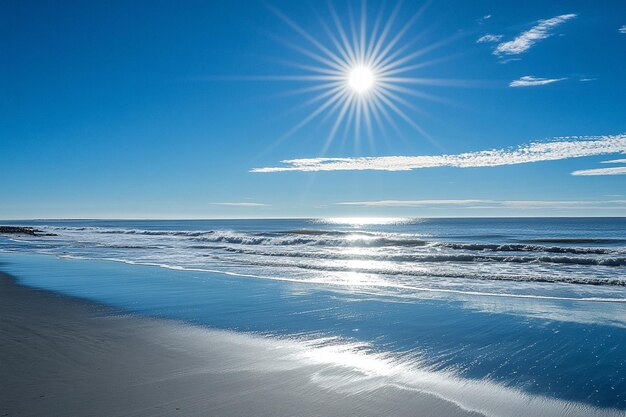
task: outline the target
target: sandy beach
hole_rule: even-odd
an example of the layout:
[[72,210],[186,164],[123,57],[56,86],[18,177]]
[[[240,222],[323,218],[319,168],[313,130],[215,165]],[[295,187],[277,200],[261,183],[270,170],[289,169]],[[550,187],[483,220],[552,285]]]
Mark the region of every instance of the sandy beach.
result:
[[368,415],[466,416],[479,414],[464,411],[454,404],[431,395],[390,387],[365,389],[348,393],[328,389],[314,380],[322,374],[331,378],[346,374],[326,365],[299,364],[285,358],[281,347],[249,336],[188,326],[178,323],[124,315],[105,306],[17,285],[11,277],[3,274],[0,278],[0,341],[0,415],[5,416],[123,416],[181,415],[188,416],[297,416]]

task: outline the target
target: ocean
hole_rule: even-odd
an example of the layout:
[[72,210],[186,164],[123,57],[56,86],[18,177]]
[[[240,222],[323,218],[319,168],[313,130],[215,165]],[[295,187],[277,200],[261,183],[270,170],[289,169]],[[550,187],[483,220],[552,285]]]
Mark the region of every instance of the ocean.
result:
[[[517,395],[521,404],[541,404],[544,415],[619,415],[626,411],[626,218],[531,218],[419,219],[338,218],[320,219],[133,221],[87,220],[0,222],[35,227],[56,236],[0,236],[0,269],[15,276],[23,284],[105,303],[135,314],[178,320],[196,325],[256,335],[269,340],[296,343],[330,361],[359,368],[365,379],[384,376],[384,383],[412,386],[444,396],[451,395],[442,380],[493,394],[493,404],[482,408],[506,416],[506,398]],[[336,387],[340,381],[319,381]]]

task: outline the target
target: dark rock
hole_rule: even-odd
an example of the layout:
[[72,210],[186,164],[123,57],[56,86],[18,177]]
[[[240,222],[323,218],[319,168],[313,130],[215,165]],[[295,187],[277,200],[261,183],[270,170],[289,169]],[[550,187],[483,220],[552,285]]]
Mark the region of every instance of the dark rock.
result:
[[14,226],[0,226],[0,234],[17,234],[35,236],[39,237],[44,236],[58,236],[53,233],[45,233],[44,231],[30,227]]

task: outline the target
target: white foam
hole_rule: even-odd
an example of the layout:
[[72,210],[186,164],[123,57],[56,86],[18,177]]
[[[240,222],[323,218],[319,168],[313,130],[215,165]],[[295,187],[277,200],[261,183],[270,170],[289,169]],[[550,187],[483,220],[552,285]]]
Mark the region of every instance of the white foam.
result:
[[[491,293],[487,292],[438,288],[422,287],[396,283],[392,283],[385,281],[369,281],[356,288],[352,289],[358,292],[368,293],[368,287],[380,287],[391,288],[421,292],[454,294],[487,297],[510,298],[563,301],[584,302],[621,303],[626,303],[626,298],[596,297],[568,297],[527,294],[501,293]],[[312,284],[335,285],[345,288],[345,284],[339,283],[335,280],[330,280],[322,278],[314,279],[300,279],[277,276],[268,276],[204,268],[197,268],[159,263],[137,261],[115,258],[93,258],[71,255],[57,255],[57,257],[67,259],[100,260],[116,262],[134,265],[148,266],[174,270],[213,273],[239,277],[258,279]],[[407,297],[406,293],[397,295]],[[373,295],[380,295],[376,291]]]
[[322,388],[347,394],[368,391],[374,392],[385,387],[394,387],[408,392],[413,391],[434,395],[444,400],[452,402],[464,410],[478,412],[492,417],[535,416],[549,417],[600,416],[604,417],[625,416],[622,410],[597,408],[586,404],[531,394],[487,380],[466,379],[448,371],[434,371],[420,365],[419,360],[414,357],[405,358],[387,353],[375,353],[367,343],[345,341],[337,338],[302,339],[266,337],[223,331],[187,327],[175,337],[193,337],[197,349],[203,349],[203,342],[212,345],[226,343],[235,345],[233,352],[239,348],[247,352],[236,361],[228,361],[228,371],[270,372],[275,369],[300,369],[309,374],[310,381]]

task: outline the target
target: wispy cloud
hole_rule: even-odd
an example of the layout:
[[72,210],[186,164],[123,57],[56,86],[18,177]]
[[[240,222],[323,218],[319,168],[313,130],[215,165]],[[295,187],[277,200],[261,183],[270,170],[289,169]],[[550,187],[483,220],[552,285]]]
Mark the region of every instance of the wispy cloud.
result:
[[593,208],[597,209],[626,208],[626,200],[510,200],[498,202],[505,208],[518,209],[584,209]]
[[483,43],[498,42],[502,39],[503,35],[498,34],[498,35],[491,34],[487,34],[482,36],[475,42],[479,43]]
[[219,202],[215,203],[211,203],[211,204],[216,205],[226,206],[245,207],[268,207],[269,205],[267,204],[251,202]]
[[525,87],[538,86],[545,85],[561,81],[566,80],[566,78],[543,78],[532,76],[523,76],[517,80],[512,81],[509,85],[511,87]]
[[474,199],[452,200],[391,200],[369,201],[343,202],[335,203],[339,205],[345,205],[367,207],[385,207],[442,208],[479,209],[505,209],[522,210],[545,209],[563,210],[578,209],[626,209],[626,200],[496,200]]
[[609,164],[620,163],[626,163],[626,159],[616,159],[614,160],[602,161],[601,163]]
[[[618,166],[620,167],[604,168],[589,169],[583,170],[579,170],[572,172],[572,175],[579,176],[594,176],[617,175],[626,175],[626,166]],[[613,160],[601,161],[601,163],[606,164],[626,164],[626,159],[615,159]]]
[[626,34],[626,25],[622,25],[618,30],[618,32],[622,34]]
[[391,200],[369,201],[345,202],[340,202],[335,204],[342,205],[348,205],[370,207],[414,207],[437,206],[461,206],[488,203],[492,203],[492,200],[471,199],[463,199],[459,200],[449,199],[444,200]]
[[601,168],[595,169],[579,170],[572,172],[572,175],[577,176],[595,176],[618,175],[626,175],[626,166],[621,166],[623,167]]
[[318,158],[296,159],[280,161],[287,166],[255,168],[250,171],[263,173],[274,172],[297,171],[313,172],[318,171],[376,170],[391,171],[406,171],[425,168],[448,167],[466,168],[479,167],[490,167],[567,159],[600,155],[626,153],[626,134],[619,135],[589,136],[575,136],[556,138],[550,141],[532,143],[513,148],[495,149],[455,154],[406,156],[363,157],[347,158]]
[[577,16],[576,14],[565,14],[548,19],[538,21],[536,25],[529,30],[522,33],[512,40],[498,44],[493,53],[498,56],[507,55],[516,55],[525,52],[541,40],[549,37],[552,35],[551,31],[557,26]]

